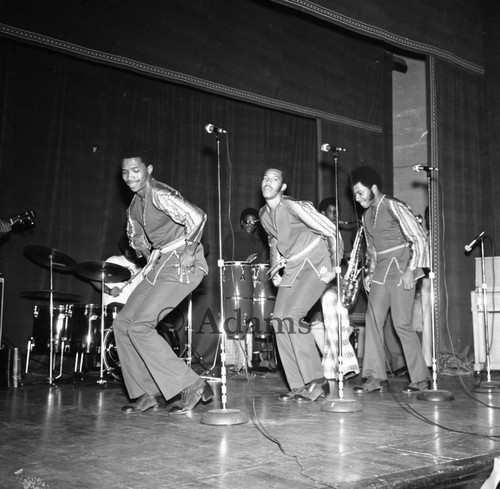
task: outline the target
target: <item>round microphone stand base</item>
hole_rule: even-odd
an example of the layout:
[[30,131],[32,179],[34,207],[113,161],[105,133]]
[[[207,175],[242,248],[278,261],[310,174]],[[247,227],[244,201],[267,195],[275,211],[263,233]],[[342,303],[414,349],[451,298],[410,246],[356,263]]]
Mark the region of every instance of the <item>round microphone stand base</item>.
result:
[[322,403],[321,407],[321,411],[329,412],[342,413],[348,413],[359,412],[363,410],[363,408],[360,402],[356,400],[352,399],[342,399],[327,399]]
[[417,395],[417,399],[424,401],[436,402],[449,401],[454,400],[454,397],[452,393],[446,390],[434,389],[430,390],[426,390],[421,392]]
[[200,422],[207,425],[217,425],[222,426],[243,424],[249,422],[249,418],[247,414],[237,409],[214,409],[207,412],[202,415]]
[[489,380],[484,380],[486,381],[480,381],[480,383],[473,389],[471,389],[475,392],[481,393],[481,392],[485,393],[495,391],[499,389],[500,388],[500,384],[497,382]]

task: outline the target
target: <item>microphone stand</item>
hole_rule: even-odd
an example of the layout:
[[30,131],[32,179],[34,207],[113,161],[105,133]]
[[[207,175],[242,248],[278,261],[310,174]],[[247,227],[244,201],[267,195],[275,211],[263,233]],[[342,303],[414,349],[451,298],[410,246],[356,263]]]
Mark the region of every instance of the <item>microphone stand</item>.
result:
[[104,322],[106,309],[105,308],[105,298],[104,294],[105,288],[105,272],[103,269],[101,272],[101,306],[100,329],[100,363],[99,378],[96,383],[102,386],[106,386],[107,381],[104,377],[104,356],[105,352],[104,337],[104,329],[105,331]]
[[218,233],[219,255],[218,263],[219,275],[219,292],[220,314],[220,324],[219,329],[221,337],[221,347],[220,351],[221,361],[221,398],[222,408],[210,410],[203,414],[200,421],[202,424],[213,425],[230,425],[247,423],[249,420],[248,416],[240,410],[226,408],[227,396],[226,347],[226,343],[227,337],[225,329],[223,281],[223,273],[224,261],[222,257],[222,222],[221,199],[221,174],[220,151],[220,136],[221,132],[209,124],[204,128],[209,132],[215,133],[216,142],[217,164],[218,190]]
[[476,390],[486,389],[487,390],[494,390],[498,388],[498,384],[491,380],[490,342],[490,335],[487,302],[487,285],[485,267],[484,237],[480,235],[481,245],[481,255],[482,293],[483,305],[484,321],[485,343],[486,367],[486,371],[487,377],[485,382],[481,381],[480,382]]
[[[432,348],[432,389],[420,392],[417,396],[417,400],[431,401],[435,402],[444,401],[449,401],[454,399],[453,394],[446,390],[439,390],[437,384],[437,363],[436,340],[435,315],[435,279],[436,275],[434,271],[434,232],[434,218],[433,214],[434,204],[434,195],[432,192],[432,172],[438,169],[430,167],[427,171],[427,182],[429,201],[429,236],[430,258],[430,269],[429,273],[430,285],[431,332]],[[437,172],[436,177],[437,180]]]
[[334,176],[335,198],[336,214],[335,218],[336,224],[336,251],[335,249],[337,264],[336,264],[337,294],[336,314],[338,343],[337,352],[338,374],[338,399],[333,399],[330,394],[327,399],[322,403],[321,410],[328,412],[357,412],[363,409],[360,402],[354,399],[344,399],[344,374],[343,351],[342,311],[341,296],[341,261],[339,258],[339,245],[340,233],[339,228],[338,183],[338,147],[332,147],[332,152],[334,164]]

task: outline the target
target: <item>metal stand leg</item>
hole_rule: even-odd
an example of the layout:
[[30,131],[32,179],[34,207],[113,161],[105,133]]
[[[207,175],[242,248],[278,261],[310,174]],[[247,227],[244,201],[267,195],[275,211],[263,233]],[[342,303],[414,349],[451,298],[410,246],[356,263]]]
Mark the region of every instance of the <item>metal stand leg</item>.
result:
[[[335,185],[336,225],[336,257],[338,264],[336,268],[337,288],[337,299],[336,316],[338,339],[338,350],[337,354],[338,362],[338,399],[333,398],[331,395],[326,399],[322,405],[321,410],[329,412],[355,412],[362,411],[362,406],[359,401],[352,399],[344,399],[344,376],[343,353],[343,341],[341,301],[340,288],[341,272],[339,252],[339,243],[340,235],[339,231],[338,208],[338,151],[343,151],[343,148],[331,147],[334,161]],[[330,381],[330,387],[333,382]]]
[[28,374],[29,372],[29,364],[31,352],[34,346],[34,340],[31,336],[28,340],[27,345],[27,351],[25,369],[25,374]]
[[436,339],[435,316],[435,272],[433,254],[434,249],[433,216],[433,204],[432,183],[433,181],[431,171],[436,169],[429,169],[427,175],[428,193],[430,201],[429,204],[429,237],[431,257],[431,265],[429,275],[431,286],[430,294],[432,343],[432,389],[420,392],[417,396],[417,400],[432,401],[436,402],[443,401],[449,401],[455,398],[449,391],[438,389],[437,380],[437,362]]

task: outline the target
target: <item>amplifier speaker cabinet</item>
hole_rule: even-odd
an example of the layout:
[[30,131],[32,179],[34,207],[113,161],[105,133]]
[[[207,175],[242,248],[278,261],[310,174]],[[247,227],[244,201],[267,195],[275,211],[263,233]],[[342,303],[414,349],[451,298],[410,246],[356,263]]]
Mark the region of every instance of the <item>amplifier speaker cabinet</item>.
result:
[[[486,369],[486,365],[485,320],[483,302],[483,293],[481,287],[471,292],[471,307],[473,323],[474,343],[474,371],[479,372]],[[487,290],[486,297],[488,316],[488,328],[490,360],[490,370],[500,370],[500,290],[496,291],[491,291]]]
[[[484,262],[484,266],[486,286],[486,308],[488,312],[488,325],[490,360],[490,370],[500,370],[500,257],[485,257]],[[474,365],[474,370],[478,372],[486,369],[485,321],[484,314],[482,283],[483,285],[482,262],[480,256],[475,259],[475,290],[471,292],[471,307],[473,323],[475,360]]]

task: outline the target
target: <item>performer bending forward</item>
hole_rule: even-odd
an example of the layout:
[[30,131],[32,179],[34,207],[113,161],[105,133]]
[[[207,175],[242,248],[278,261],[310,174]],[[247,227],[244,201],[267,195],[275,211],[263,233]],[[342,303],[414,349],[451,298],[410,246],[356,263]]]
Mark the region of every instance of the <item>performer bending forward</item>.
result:
[[157,407],[162,395],[167,401],[182,391],[181,405],[171,411],[181,414],[193,409],[200,400],[208,401],[213,395],[210,386],[185,364],[157,332],[155,328],[161,318],[173,309],[199,285],[208,270],[200,240],[206,220],[204,212],[184,199],[175,189],[154,179],[152,175],[153,167],[143,153],[136,152],[124,155],[122,162],[122,178],[135,194],[127,213],[127,232],[131,245],[139,256],[143,255],[149,260],[143,270],[143,279],[133,292],[113,323],[113,327],[124,380],[130,398],[136,400],[122,408],[123,412],[142,411]]
[[276,342],[290,391],[280,396],[281,400],[314,401],[328,393],[328,383],[324,376],[320,356],[313,337],[304,318],[309,310],[322,295],[328,284],[335,276],[335,268],[343,252],[343,242],[339,243],[339,257],[336,257],[336,227],[330,220],[318,212],[310,202],[298,201],[283,195],[287,186],[281,169],[268,169],[264,175],[261,187],[266,204],[260,211],[261,222],[269,237],[271,274],[274,284],[279,287],[275,305],[272,324],[276,334]]

